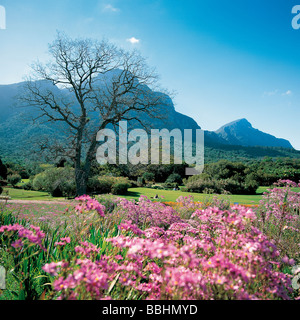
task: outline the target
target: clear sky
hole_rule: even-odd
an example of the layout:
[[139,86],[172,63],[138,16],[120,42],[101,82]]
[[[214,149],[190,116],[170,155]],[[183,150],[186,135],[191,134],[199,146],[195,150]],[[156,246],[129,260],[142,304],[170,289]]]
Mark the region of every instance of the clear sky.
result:
[[0,84],[7,84],[21,81],[29,71],[29,65],[38,58],[42,61],[46,59],[47,45],[54,40],[57,31],[63,31],[71,37],[88,37],[100,39],[105,38],[127,49],[136,48],[147,58],[150,65],[155,67],[161,76],[161,86],[177,93],[174,100],[176,110],[194,118],[203,129],[214,130],[227,123],[240,118],[247,118],[254,127],[278,137],[288,139],[296,149],[300,149],[300,30],[293,29],[291,22],[294,16],[292,9],[294,5],[300,5],[300,0],[213,0],[89,0],[0,0],[0,4],[6,8],[6,30],[0,30]]

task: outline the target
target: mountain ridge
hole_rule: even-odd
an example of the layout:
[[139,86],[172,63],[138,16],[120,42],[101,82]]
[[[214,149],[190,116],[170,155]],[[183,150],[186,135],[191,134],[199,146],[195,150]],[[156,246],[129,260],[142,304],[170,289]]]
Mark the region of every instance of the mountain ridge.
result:
[[[43,136],[47,136],[55,138],[61,138],[52,125],[48,123],[33,124],[24,120],[24,115],[28,116],[30,109],[20,109],[16,106],[16,102],[15,98],[20,91],[24,82],[7,85],[0,85],[0,155],[5,154],[22,156],[21,147],[29,148],[26,144],[39,139]],[[204,130],[205,140],[205,147],[214,150],[219,150],[222,155],[229,150],[236,152],[240,149],[242,154],[247,154],[247,150],[256,153],[261,157],[265,153],[266,155],[271,154],[281,154],[281,151],[271,150],[266,150],[263,148],[283,148],[288,149],[282,154],[289,154],[289,150],[297,152],[288,140],[277,138],[252,127],[251,123],[247,119],[243,118],[226,124],[215,131]],[[144,118],[151,122],[154,128],[161,129],[165,128],[169,130],[177,128],[181,130],[188,129],[201,129],[199,125],[193,118],[176,111],[172,99],[167,95],[165,95],[165,101],[163,106],[161,106],[161,112],[166,114],[166,120]],[[38,83],[44,85],[43,80]],[[55,90],[62,90],[56,87]],[[151,90],[155,95],[157,93]],[[259,147],[254,150],[255,146]]]
[[277,147],[281,147],[290,149],[294,149],[290,142],[286,139],[278,138],[270,134],[261,131],[253,127],[251,123],[245,118],[242,118],[231,122],[224,125],[214,132],[218,135],[218,136],[232,145],[251,146],[260,146]]

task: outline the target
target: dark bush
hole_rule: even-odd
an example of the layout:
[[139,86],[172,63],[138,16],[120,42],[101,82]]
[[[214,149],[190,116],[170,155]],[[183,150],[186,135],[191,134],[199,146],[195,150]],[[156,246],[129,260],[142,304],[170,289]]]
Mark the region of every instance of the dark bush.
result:
[[76,193],[75,176],[75,170],[70,167],[60,167],[58,168],[50,168],[36,175],[33,180],[32,185],[34,190],[43,191],[50,193],[53,196],[57,197],[61,196],[68,197],[74,196]]
[[205,180],[201,179],[197,179],[199,180],[194,180],[190,181],[186,184],[186,188],[188,192],[204,193],[207,190],[214,190],[214,193],[218,193],[221,194],[222,192],[222,188],[218,182],[216,180],[212,179]]
[[164,189],[174,189],[174,188],[178,189],[178,187],[179,187],[177,183],[173,183],[165,182],[167,183],[163,183],[162,186]]
[[92,193],[105,194],[110,193],[113,183],[112,179],[105,179],[101,178],[101,180],[98,176],[94,176],[88,180],[87,189],[88,193]]
[[0,180],[2,177],[5,181],[7,177],[7,169],[6,167],[2,162],[0,158]]
[[253,180],[249,181],[249,185],[243,182],[239,182],[233,179],[222,179],[218,180],[214,179],[203,179],[199,178],[198,180],[194,180],[189,181],[186,185],[186,189],[188,192],[205,193],[215,193],[220,194],[224,193],[239,194],[255,194],[256,191],[258,187],[257,181]]
[[152,185],[152,189],[163,190],[164,189],[163,186],[158,185],[154,185],[153,187]]
[[120,183],[116,183],[113,185],[111,190],[112,194],[117,195],[125,195],[127,193],[128,189],[129,185],[130,187],[129,183],[123,182],[118,182]]
[[22,180],[21,176],[18,174],[11,174],[13,175],[8,175],[7,178],[8,183],[12,185],[14,187]]
[[128,189],[131,185],[128,179],[128,178],[123,177],[103,176],[95,176],[91,178],[90,178],[88,182],[88,192],[94,193],[97,194],[105,194],[110,193],[123,195],[126,194]]
[[180,175],[176,173],[172,173],[171,176],[170,174],[166,181],[166,183],[177,183],[178,185],[182,185],[183,182],[181,177]]
[[33,187],[32,182],[30,179],[29,181],[23,184],[22,189],[27,190],[33,190]]
[[150,172],[145,172],[142,177],[146,182],[151,182],[155,181],[155,177],[154,173]]

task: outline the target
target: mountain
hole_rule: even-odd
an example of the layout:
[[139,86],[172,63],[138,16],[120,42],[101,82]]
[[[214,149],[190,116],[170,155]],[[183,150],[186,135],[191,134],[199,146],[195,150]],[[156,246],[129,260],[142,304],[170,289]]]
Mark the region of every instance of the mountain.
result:
[[17,84],[5,85],[0,85],[0,123],[2,123],[12,116],[17,110],[15,109],[16,101],[14,98],[15,97],[19,94],[21,89],[23,85],[23,83],[15,83]]
[[[24,83],[22,82],[17,84],[7,85],[0,85],[0,125],[4,125],[5,122],[13,118],[15,123],[18,118],[22,122],[24,126],[33,124],[31,122],[25,123],[25,117],[37,115],[37,111],[32,108],[26,108],[18,106],[17,97],[20,93],[23,87]],[[164,104],[160,108],[163,115],[163,119],[152,119],[143,114],[143,121],[151,122],[153,128],[157,128],[159,129],[164,128],[171,130],[178,127],[180,130],[189,129],[200,129],[200,127],[195,120],[190,117],[176,111],[172,99],[168,95],[164,95]],[[50,84],[45,81],[38,81],[38,85],[46,89]],[[54,91],[55,93],[69,94],[64,90],[60,90],[56,87]],[[160,94],[162,93],[157,93],[152,91],[152,94]]]
[[[63,140],[66,136],[67,129],[63,127],[63,122],[58,130],[58,123],[42,122],[42,121],[33,123],[31,119],[38,117],[38,111],[31,107],[19,107],[17,98],[23,89],[24,83],[18,83],[9,85],[0,85],[0,157],[6,157],[10,159],[14,159],[23,158],[30,154],[36,142],[40,142],[44,138],[55,140]],[[145,114],[141,114],[142,122],[147,124],[147,128],[167,129],[170,130],[177,128],[181,130],[187,129],[201,129],[194,119],[176,111],[172,100],[166,93],[163,97],[163,105],[159,106],[160,114],[164,117],[152,119]],[[49,89],[50,85],[52,86],[51,90],[57,95],[70,98],[70,93],[67,89],[62,90],[57,87],[53,87],[49,82],[45,81],[37,81],[36,83],[40,90]],[[97,116],[92,116],[90,123],[96,125],[99,120]],[[131,122],[131,127],[141,127],[139,123],[135,123]],[[162,93],[152,91],[148,87],[150,94],[157,95]],[[76,111],[77,106],[75,103],[72,109]]]
[[288,140],[277,138],[274,136],[254,128],[249,121],[243,118],[229,123],[223,126],[214,133],[226,144],[245,146],[256,146],[277,147],[293,149],[292,145]]
[[[0,85],[0,157],[15,160],[23,159],[31,154],[36,142],[41,142],[43,138],[55,140],[63,140],[66,135],[64,128],[58,128],[57,124],[47,122],[33,123],[27,119],[38,114],[33,108],[19,108],[16,97],[21,91],[24,83],[18,83],[9,85]],[[205,131],[205,158],[211,161],[222,159],[239,160],[262,158],[265,156],[276,157],[300,157],[300,152],[294,150],[291,144],[286,140],[277,138],[273,136],[253,128],[251,124],[245,119],[240,119],[225,125],[216,131]],[[164,115],[166,119],[153,119],[143,114],[140,117],[143,122],[151,124],[152,128],[160,129],[165,128],[170,130],[177,128],[181,130],[188,129],[201,129],[195,120],[190,117],[176,111],[171,98],[167,95],[164,95],[164,104],[160,106],[160,114]],[[69,91],[60,89],[51,85],[54,92],[65,97],[70,95]],[[49,88],[50,84],[45,81],[38,81],[37,85],[43,88]],[[147,88],[151,94],[162,94]],[[97,123],[97,116],[91,122]],[[139,127],[136,122],[134,127]],[[77,106],[74,104],[75,111]]]

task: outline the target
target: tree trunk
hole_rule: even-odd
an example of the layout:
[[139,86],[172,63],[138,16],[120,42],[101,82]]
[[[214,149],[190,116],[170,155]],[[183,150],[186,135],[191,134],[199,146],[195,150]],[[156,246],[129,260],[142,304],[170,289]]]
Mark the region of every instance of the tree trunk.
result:
[[96,141],[96,137],[94,142],[93,140],[92,142],[86,157],[84,166],[82,167],[79,161],[76,161],[75,166],[75,170],[76,188],[76,192],[77,196],[79,196],[87,194],[87,186],[88,180],[90,173],[93,150],[95,149]]
[[75,171],[76,189],[76,195],[78,196],[85,195],[87,191],[87,185],[88,177],[87,173],[81,168],[77,168],[76,166]]
[[[96,140],[97,133],[95,133],[86,156],[85,161],[83,168],[81,166],[79,161],[76,162],[75,166],[76,186],[76,190],[78,196],[83,195],[87,193],[87,187],[88,179],[90,174],[91,164],[95,149],[97,141]],[[77,159],[81,158],[78,155]]]

